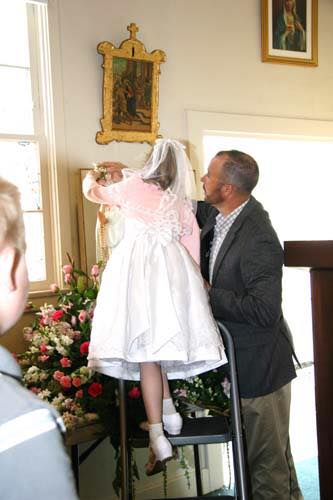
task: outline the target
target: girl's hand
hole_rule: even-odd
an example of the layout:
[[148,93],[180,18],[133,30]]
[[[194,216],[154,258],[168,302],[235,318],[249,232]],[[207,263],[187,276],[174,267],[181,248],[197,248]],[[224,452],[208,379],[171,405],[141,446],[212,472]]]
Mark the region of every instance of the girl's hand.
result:
[[121,181],[123,177],[121,170],[126,166],[118,162],[103,162],[96,165],[95,169],[99,174],[97,181],[100,184],[105,186],[109,184]]
[[103,165],[104,167],[108,168],[108,173],[107,175],[112,183],[120,182],[123,178],[122,169],[127,167],[125,165],[119,162],[104,162]]

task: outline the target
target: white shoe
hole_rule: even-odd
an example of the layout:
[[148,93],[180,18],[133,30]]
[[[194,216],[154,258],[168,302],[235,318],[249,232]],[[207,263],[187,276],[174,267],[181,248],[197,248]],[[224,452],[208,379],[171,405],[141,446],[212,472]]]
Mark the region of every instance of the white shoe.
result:
[[164,463],[169,460],[173,457],[172,445],[164,435],[161,435],[157,437],[157,438],[150,441],[150,446],[155,456],[157,461]]
[[183,423],[183,420],[181,416],[178,412],[176,412],[171,414],[165,415],[163,414],[162,418],[163,422],[164,429],[171,435],[179,435],[181,431]]

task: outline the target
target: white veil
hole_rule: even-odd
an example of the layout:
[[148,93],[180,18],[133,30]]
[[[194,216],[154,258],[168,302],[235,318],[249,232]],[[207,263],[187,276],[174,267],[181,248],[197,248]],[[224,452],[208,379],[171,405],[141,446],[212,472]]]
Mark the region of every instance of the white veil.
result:
[[[161,183],[163,177],[170,175],[170,182],[168,189],[180,199],[187,199],[190,201],[196,199],[196,187],[192,167],[185,151],[185,146],[176,140],[170,139],[158,139],[155,143],[152,152],[144,166],[141,170],[140,174],[143,180]],[[174,161],[171,160],[171,166],[169,172],[164,165],[168,165],[168,158],[169,160],[171,154]]]

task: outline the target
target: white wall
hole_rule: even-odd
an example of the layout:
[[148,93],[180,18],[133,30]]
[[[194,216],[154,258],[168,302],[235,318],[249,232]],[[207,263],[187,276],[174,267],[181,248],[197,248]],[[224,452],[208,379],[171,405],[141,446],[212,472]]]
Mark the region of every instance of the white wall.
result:
[[87,167],[90,163],[112,158],[129,164],[147,149],[147,145],[128,143],[114,143],[104,146],[95,143],[95,134],[100,128],[99,120],[102,114],[102,57],[95,51],[99,42],[106,40],[117,46],[128,36],[127,25],[134,21],[139,27],[138,38],[145,44],[147,51],[162,49],[167,54],[167,62],[161,65],[159,117],[161,135],[188,141],[188,133],[185,110],[191,110],[310,119],[333,120],[333,76],[332,51],[333,0],[319,0],[319,67],[309,67],[261,63],[261,36],[260,3],[256,0],[49,0],[50,23],[51,35],[58,164],[69,171],[68,181],[71,197],[69,211],[63,214],[63,223],[68,225],[73,247],[68,250],[76,255],[78,251],[76,213],[78,190],[78,169]]
[[[265,63],[261,63],[261,39],[260,2],[255,0],[117,0],[49,0],[55,87],[56,120],[58,141],[58,161],[67,163],[70,173],[70,189],[74,193],[74,172],[92,162],[111,158],[129,163],[146,149],[146,145],[127,143],[113,143],[103,146],[95,143],[95,134],[100,128],[99,119],[102,114],[102,56],[96,53],[96,45],[105,39],[118,46],[128,35],[126,28],[131,21],[139,25],[138,37],[145,45],[148,52],[159,48],[166,52],[167,62],[161,65],[159,118],[161,135],[187,140],[187,129],[184,109],[262,115],[333,120],[333,68],[332,59],[333,39],[331,33],[333,22],[333,4],[331,0],[319,0],[319,67],[308,67]],[[74,246],[77,237],[75,219],[76,194],[73,195],[71,209],[71,229]]]

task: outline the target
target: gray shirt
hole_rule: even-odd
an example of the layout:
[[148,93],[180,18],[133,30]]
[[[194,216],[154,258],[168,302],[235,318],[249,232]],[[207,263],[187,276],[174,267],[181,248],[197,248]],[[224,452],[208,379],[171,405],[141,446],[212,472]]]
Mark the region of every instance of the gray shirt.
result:
[[51,406],[40,400],[33,394],[22,386],[20,380],[21,374],[20,369],[13,357],[7,350],[0,346],[0,495],[0,499],[11,500],[78,500],[74,485],[70,462],[63,443],[62,433],[64,429],[62,421],[55,409]]

